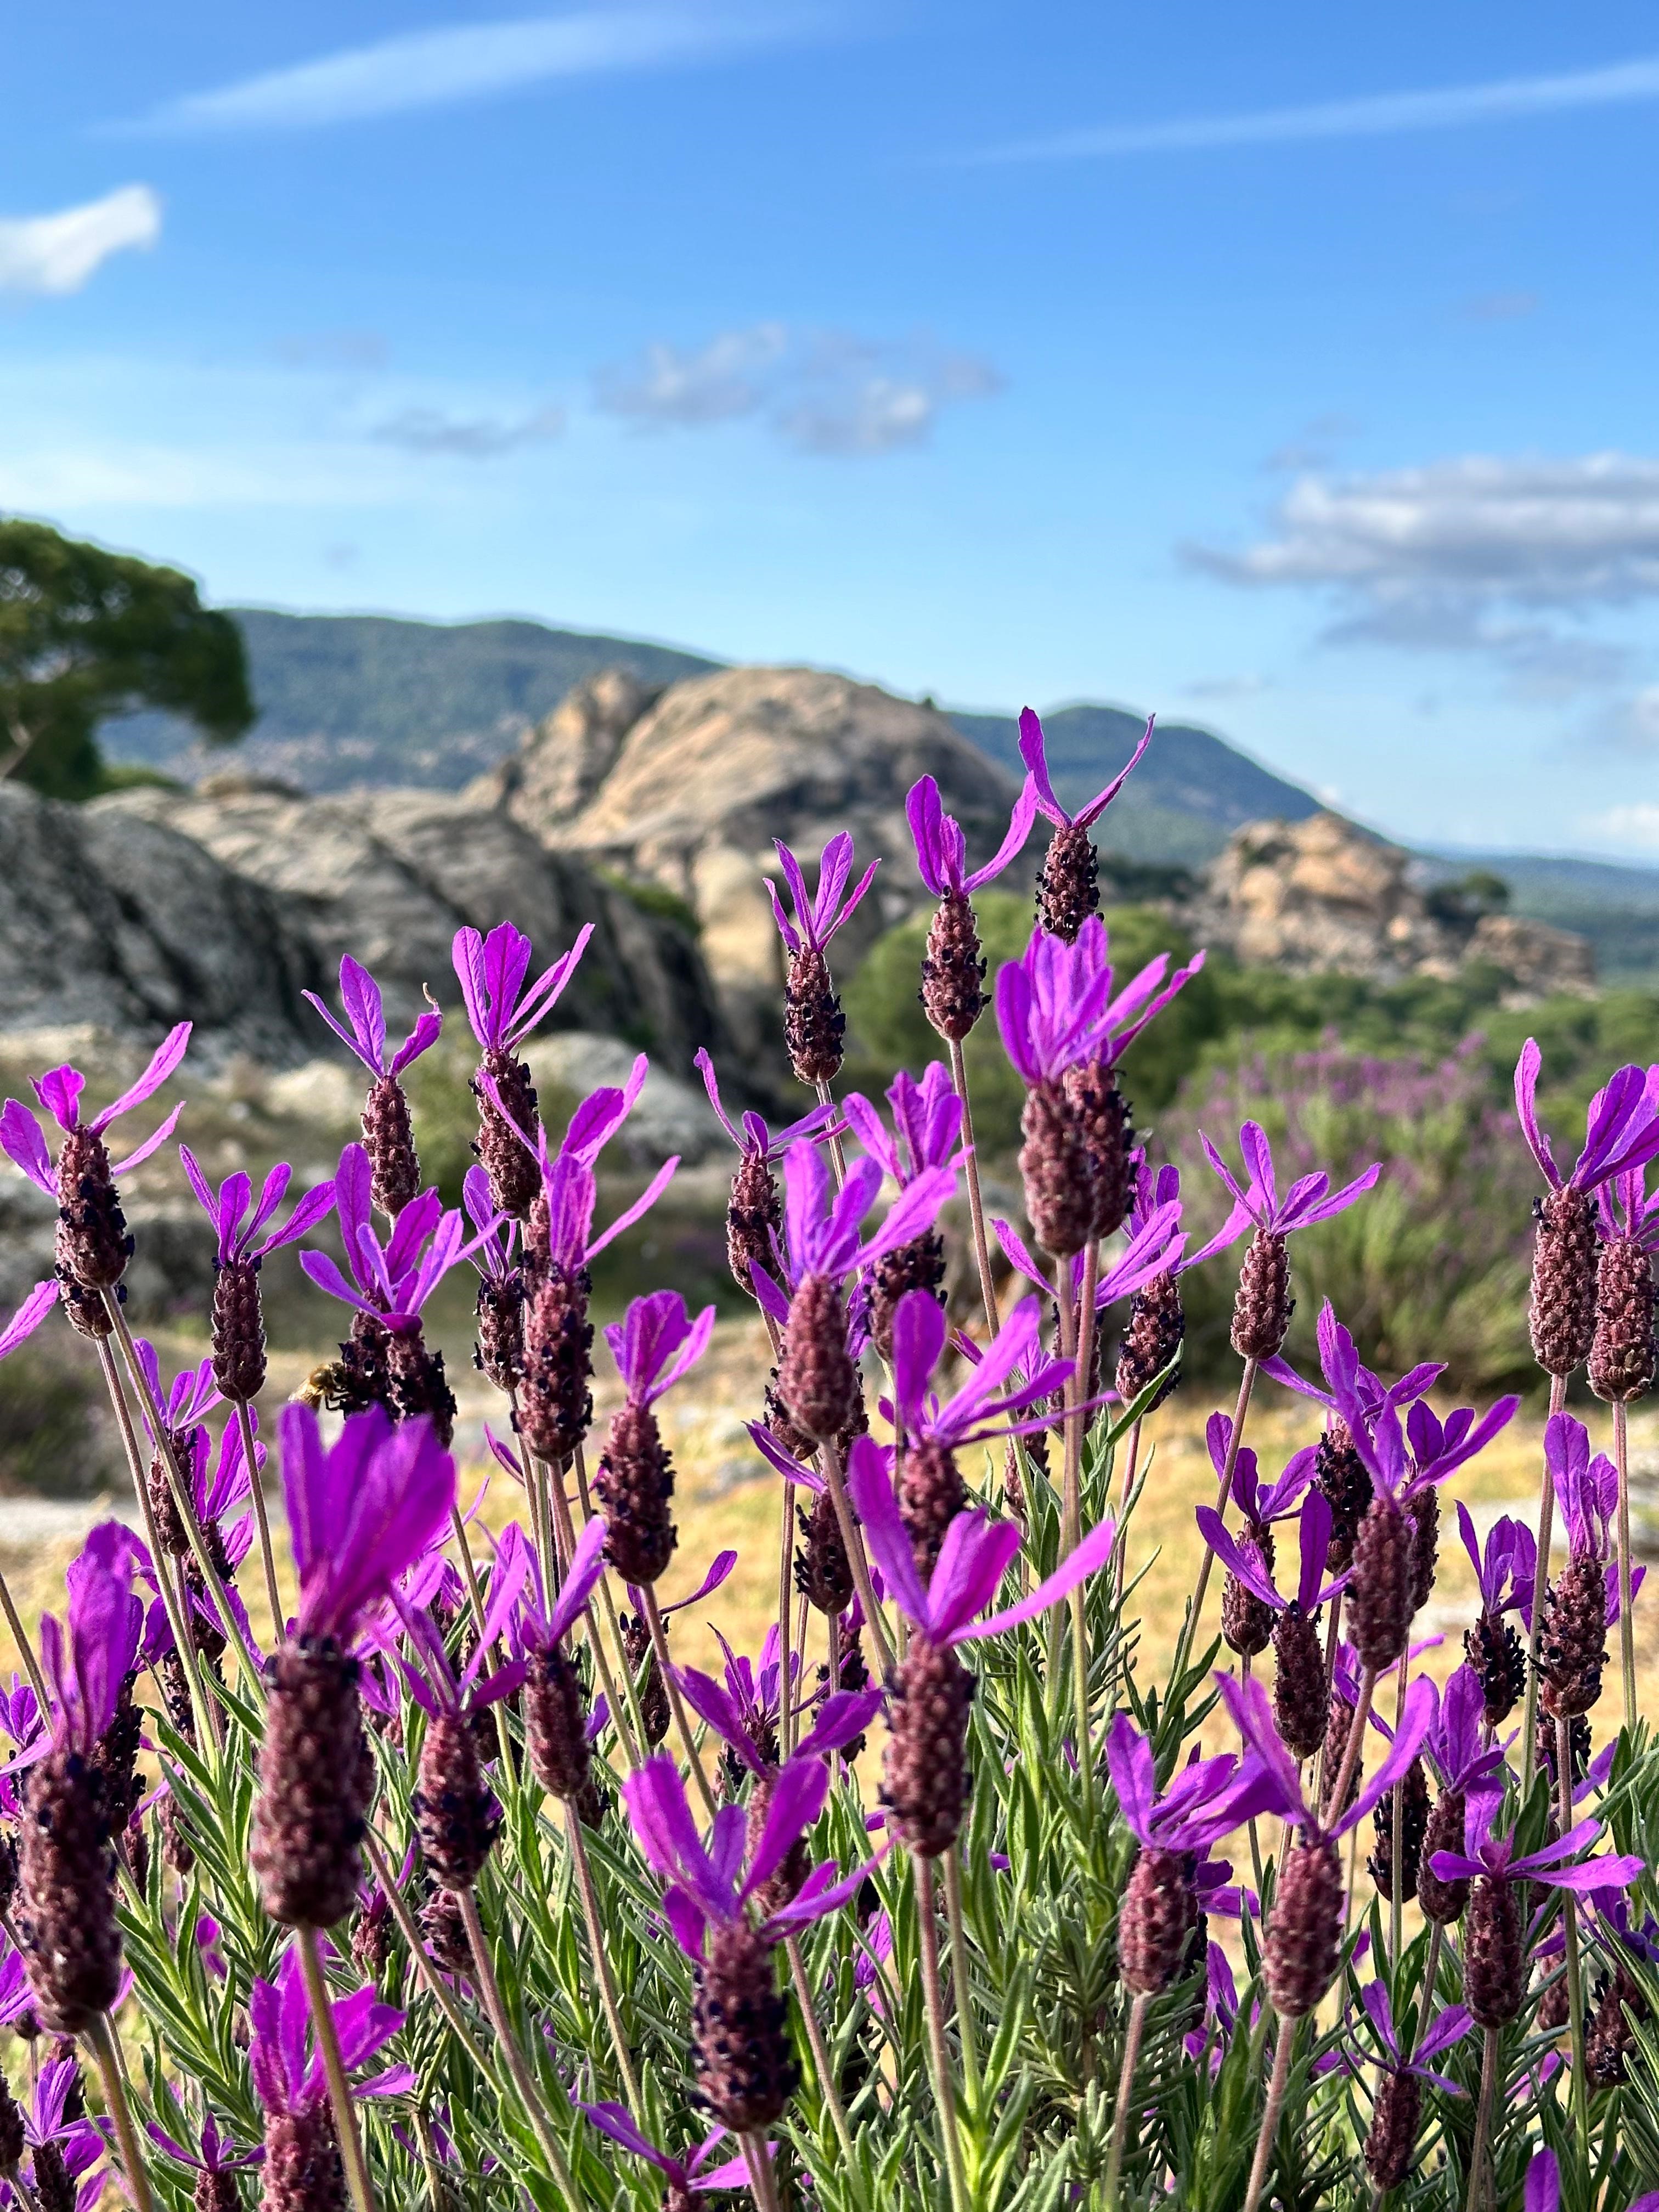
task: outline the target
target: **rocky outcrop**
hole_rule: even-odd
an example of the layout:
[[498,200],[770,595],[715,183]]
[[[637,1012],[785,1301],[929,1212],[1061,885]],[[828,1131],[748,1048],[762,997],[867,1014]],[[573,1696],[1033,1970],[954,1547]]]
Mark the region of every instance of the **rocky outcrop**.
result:
[[624,669],[605,669],[578,684],[507,759],[466,787],[463,797],[474,805],[502,807],[542,836],[550,825],[569,823],[587,805],[613,767],[628,732],[662,694],[663,685],[648,685]]
[[1389,984],[1413,975],[1448,980],[1472,963],[1496,966],[1510,980],[1507,1000],[1521,1006],[1554,992],[1591,993],[1595,984],[1593,954],[1585,939],[1503,913],[1462,912],[1455,898],[1424,888],[1410,854],[1324,811],[1299,823],[1267,822],[1250,824],[1236,833],[1209,872],[1204,892],[1188,920],[1202,940],[1227,946],[1243,963],[1278,966],[1299,973],[1341,972]]
[[[590,923],[594,935],[575,977],[551,1018],[553,1026],[632,1036],[685,1074],[699,1046],[722,1052],[729,1042],[696,943],[681,925],[599,879],[577,860],[551,853],[504,811],[477,809],[452,796],[410,788],[313,799],[271,781],[221,775],[190,795],[143,789],[99,801],[83,811],[89,839],[114,852],[162,833],[258,896],[330,987],[343,951],[360,958],[382,982],[392,1022],[411,1022],[428,987],[442,1006],[459,1005],[450,953],[454,930],[465,923],[484,930],[508,917],[532,936],[540,958],[550,959]],[[306,1056],[315,1051],[319,1024],[307,1007],[295,1024]]]
[[[616,741],[622,682],[596,678],[538,728],[502,773],[472,791],[526,825],[553,850],[668,888],[696,913],[703,955],[747,1056],[768,1051],[776,1024],[781,957],[762,878],[777,874],[775,837],[811,858],[833,832],[851,830],[861,860],[884,854],[881,877],[841,943],[837,966],[848,972],[879,931],[927,899],[911,859],[903,798],[918,776],[933,774],[977,859],[988,856],[1002,837],[1018,787],[937,712],[842,677],[806,669],[744,667],[684,680],[667,688]],[[585,792],[574,817],[566,805]]]

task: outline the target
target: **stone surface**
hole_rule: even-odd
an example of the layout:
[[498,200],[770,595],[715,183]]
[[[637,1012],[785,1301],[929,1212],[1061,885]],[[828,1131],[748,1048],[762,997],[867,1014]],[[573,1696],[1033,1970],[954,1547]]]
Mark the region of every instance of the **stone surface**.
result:
[[614,765],[627,733],[661,695],[664,686],[647,684],[625,669],[611,668],[580,681],[507,759],[466,787],[463,795],[474,805],[501,805],[532,827],[569,822],[589,802]]
[[1510,915],[1461,915],[1421,888],[1411,854],[1326,811],[1298,823],[1262,822],[1239,830],[1209,872],[1204,891],[1186,919],[1201,941],[1229,947],[1242,962],[1279,966],[1297,973],[1342,972],[1389,984],[1411,975],[1449,979],[1470,962],[1497,965],[1511,979],[1505,1001],[1520,1006],[1554,992],[1590,993],[1595,986],[1593,956],[1587,939]]
[[[93,836],[118,854],[165,830],[258,893],[294,939],[305,946],[328,993],[343,953],[351,951],[382,983],[391,1022],[408,1025],[420,1009],[425,988],[447,1008],[459,1008],[450,948],[456,927],[469,923],[483,930],[509,917],[532,937],[539,960],[550,962],[589,923],[594,933],[576,975],[550,1019],[551,1026],[630,1035],[684,1073],[700,1045],[720,1052],[729,1045],[702,960],[687,931],[597,878],[581,862],[550,852],[504,811],[479,809],[448,795],[410,788],[311,799],[268,781],[222,776],[207,793],[128,792],[83,810]],[[314,1053],[325,1033],[314,1013],[301,1006],[288,1053],[264,1056],[289,1063]]]

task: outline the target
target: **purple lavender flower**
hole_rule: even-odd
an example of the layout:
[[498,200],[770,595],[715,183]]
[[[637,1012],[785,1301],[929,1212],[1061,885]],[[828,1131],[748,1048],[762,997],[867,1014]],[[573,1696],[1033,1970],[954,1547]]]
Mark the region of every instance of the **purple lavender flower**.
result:
[[850,894],[846,890],[854,860],[854,839],[848,832],[834,836],[822,850],[817,897],[809,897],[801,868],[794,853],[780,841],[774,841],[788,889],[794,919],[787,915],[775,884],[768,878],[765,882],[779,933],[792,956],[806,951],[822,953],[865,896],[881,862],[872,861]]
[[332,1188],[338,1212],[349,1280],[326,1252],[307,1251],[300,1255],[302,1271],[325,1292],[375,1320],[393,1333],[411,1330],[418,1324],[423,1306],[449,1269],[479,1249],[499,1224],[499,1217],[467,1243],[465,1217],[459,1209],[446,1210],[436,1188],[428,1189],[403,1208],[384,1243],[374,1229],[370,1205],[370,1163],[363,1146],[351,1143],[343,1150]]
[[604,1571],[605,1521],[597,1515],[585,1522],[572,1554],[569,1567],[550,1604],[541,1565],[515,1522],[503,1533],[497,1557],[504,1564],[511,1553],[522,1549],[526,1571],[520,1578],[511,1638],[516,1652],[556,1650],[581,1613]]
[[1036,811],[1059,829],[1091,827],[1114,799],[1151,743],[1156,717],[1149,717],[1143,734],[1126,767],[1099,793],[1075,815],[1068,813],[1054,793],[1047,765],[1044,736],[1039,717],[1027,707],[1019,714],[1019,751],[1030,776]]
[[287,1163],[279,1163],[269,1171],[250,1217],[248,1210],[252,1194],[250,1176],[238,1170],[214,1189],[187,1146],[179,1145],[179,1157],[193,1193],[213,1224],[216,1233],[216,1264],[221,1267],[260,1261],[315,1228],[334,1207],[336,1191],[334,1182],[322,1182],[301,1200],[285,1225],[265,1235],[260,1234],[283,1202],[294,1171]]
[[[86,1079],[82,1073],[67,1063],[32,1081],[38,1099],[67,1137],[78,1131],[100,1139],[112,1124],[152,1096],[173,1072],[185,1054],[192,1026],[186,1021],[171,1030],[137,1081],[88,1123],[81,1121],[79,1101]],[[56,1173],[35,1115],[15,1100],[8,1099],[0,1112],[0,1147],[30,1179],[55,1200],[60,1198]],[[115,1177],[149,1158],[171,1134],[183,1109],[181,1103],[140,1146],[106,1170]]]
[[1462,1540],[1474,1569],[1484,1613],[1495,1620],[1510,1611],[1529,1607],[1537,1547],[1533,1532],[1524,1522],[1508,1516],[1498,1518],[1487,1533],[1483,1551],[1468,1507],[1460,1499],[1456,1507]]
[[[1133,1295],[1161,1273],[1177,1273],[1191,1263],[1182,1259],[1187,1238],[1180,1231],[1180,1200],[1173,1200],[1129,1222],[1129,1234],[1122,1250],[1103,1267],[1097,1279],[1095,1302],[1097,1313]],[[1010,1223],[994,1217],[990,1225],[1010,1266],[1049,1297],[1053,1292],[1053,1271],[1046,1271]],[[1071,1255],[1068,1271],[1073,1306],[1080,1296],[1085,1262],[1081,1253]]]
[[1375,1378],[1360,1366],[1351,1334],[1332,1319],[1328,1330],[1322,1315],[1322,1352],[1333,1406],[1346,1425],[1357,1450],[1380,1492],[1401,1504],[1443,1482],[1480,1452],[1514,1416],[1521,1400],[1512,1394],[1497,1401],[1483,1419],[1468,1407],[1456,1409],[1443,1422],[1421,1396],[1410,1402],[1403,1427],[1398,1412],[1404,1391],[1414,1386],[1424,1370],[1415,1370],[1391,1391],[1375,1395]]
[[1166,1792],[1158,1795],[1152,1746],[1121,1710],[1114,1717],[1106,1736],[1106,1758],[1121,1815],[1144,1850],[1201,1856],[1270,1802],[1264,1771],[1259,1759],[1241,1760],[1231,1753],[1206,1759],[1194,1759],[1177,1771]]
[[1612,1547],[1612,1522],[1617,1508],[1618,1480],[1615,1467],[1604,1454],[1590,1455],[1589,1433],[1583,1424],[1564,1412],[1550,1417],[1546,1426],[1545,1456],[1567,1534],[1571,1558],[1607,1561]]
[[50,1748],[70,1749],[87,1758],[114,1718],[124,1679],[133,1668],[143,1628],[144,1607],[131,1587],[137,1540],[118,1522],[111,1521],[94,1526],[65,1576],[68,1600],[66,1626],[50,1613],[42,1617],[39,1635],[40,1664],[51,1693]]
[[1330,1300],[1324,1302],[1316,1327],[1316,1341],[1327,1388],[1324,1391],[1306,1380],[1281,1357],[1261,1362],[1261,1374],[1333,1412],[1339,1412],[1334,1378],[1341,1377],[1346,1395],[1358,1397],[1370,1419],[1385,1403],[1398,1410],[1425,1396],[1445,1371],[1445,1363],[1421,1363],[1390,1385],[1384,1385],[1378,1376],[1358,1359],[1352,1337],[1340,1324]]
[[1592,1100],[1589,1109],[1584,1145],[1569,1175],[1564,1178],[1557,1167],[1549,1138],[1541,1128],[1536,1114],[1535,1096],[1542,1055],[1535,1040],[1527,1040],[1514,1074],[1516,1109],[1526,1142],[1552,1191],[1567,1190],[1587,1194],[1659,1155],[1659,1067],[1645,1069],[1632,1064],[1620,1067]]
[[289,1404],[279,1415],[283,1489],[301,1597],[293,1633],[301,1638],[333,1638],[347,1644],[364,1609],[389,1594],[397,1579],[431,1542],[455,1500],[455,1466],[425,1421],[410,1421],[395,1427],[378,1407],[347,1419],[335,1443],[325,1454],[316,1413],[306,1405]]
[[70,2093],[79,2086],[80,2068],[76,2059],[51,2059],[42,2067],[24,2118],[24,2137],[33,2154],[33,2185],[37,2203],[62,2203],[54,2191],[66,2181],[72,2185],[75,2212],[92,2212],[102,2199],[108,2174],[101,2164],[106,2146],[98,2124],[88,2118],[66,2119],[65,2112]]
[[1659,1188],[1647,1194],[1644,1166],[1639,1165],[1610,1174],[1600,1185],[1597,1194],[1604,1241],[1610,1242],[1620,1237],[1633,1242],[1650,1253],[1659,1249]]
[[1057,1083],[1068,1069],[1089,1060],[1113,1067],[1135,1038],[1204,964],[1201,952],[1166,981],[1170,956],[1159,954],[1115,996],[1107,932],[1097,916],[1090,916],[1072,944],[1037,929],[1020,960],[1003,963],[997,973],[996,1008],[1004,1047],[1011,1063],[1028,1086]]
[[1384,2074],[1414,2075],[1455,2096],[1464,2094],[1458,2085],[1425,2063],[1462,2040],[1473,2023],[1470,2013],[1462,2004],[1443,2008],[1425,2027],[1409,2051],[1403,2056],[1395,2026],[1387,1984],[1379,1978],[1366,1985],[1360,1997],[1379,2047],[1375,2061]]
[[386,1060],[387,1030],[380,988],[368,970],[349,954],[340,960],[339,994],[347,1026],[336,1018],[319,994],[307,991],[302,994],[337,1037],[377,1080],[397,1079],[409,1066],[437,1042],[442,1025],[441,1013],[434,1006],[421,1013],[404,1042]]
[[906,812],[915,850],[918,870],[925,886],[937,897],[967,897],[1000,874],[1024,846],[1040,804],[1035,779],[1028,775],[1015,803],[1008,831],[994,858],[971,873],[966,870],[966,842],[959,823],[944,810],[936,780],[926,775],[912,786],[906,799]]
[[198,2173],[227,2174],[262,2165],[265,2154],[260,2146],[238,2154],[229,2130],[222,2129],[211,2110],[205,2112],[201,2127],[199,2152],[192,2152],[154,2121],[145,2121],[146,2132],[177,2162]]
[[982,1620],[975,1619],[994,1600],[1000,1583],[1021,1547],[1020,1530],[1012,1522],[996,1522],[981,1508],[960,1511],[950,1523],[933,1575],[923,1583],[884,1456],[866,1437],[854,1442],[848,1470],[848,1492],[864,1526],[866,1541],[890,1595],[936,1651],[988,1638],[1043,1615],[1110,1559],[1116,1528],[1109,1518],[1090,1531],[1050,1576],[1024,1598]]
[[622,1323],[607,1325],[604,1333],[631,1404],[650,1406],[684,1376],[705,1352],[712,1337],[717,1311],[711,1304],[692,1321],[682,1295],[665,1289],[631,1301]]
[[[775,1623],[768,1631],[758,1666],[732,1651],[723,1635],[715,1632],[725,1656],[722,1683],[694,1668],[675,1668],[675,1677],[690,1705],[727,1747],[740,1766],[762,1778],[775,1773],[778,1763],[778,1730],[783,1690],[780,1643]],[[881,1691],[833,1692],[819,1709],[811,1729],[795,1747],[795,1757],[822,1756],[842,1748],[864,1732],[883,1701]],[[799,1654],[791,1652],[790,1694],[793,1702],[800,1678]]]
[[1504,1746],[1482,1744],[1482,1686],[1474,1668],[1466,1664],[1454,1671],[1440,1695],[1434,1720],[1421,1747],[1443,1790],[1474,1796],[1486,1792],[1502,1796]]
[[[880,1163],[867,1158],[849,1163],[844,1185],[832,1194],[830,1168],[814,1143],[802,1139],[791,1146],[785,1159],[786,1205],[784,1247],[774,1255],[791,1290],[812,1277],[836,1283],[929,1228],[956,1188],[955,1171],[947,1166],[931,1167],[913,1178],[872,1236],[860,1243],[860,1226],[874,1203],[884,1179]],[[763,1308],[775,1313],[781,1300],[787,1316],[787,1300],[777,1279],[757,1265],[755,1270],[757,1290]]]
[[711,1109],[729,1138],[745,1159],[757,1160],[770,1166],[781,1160],[792,1144],[803,1138],[823,1138],[842,1126],[836,1106],[817,1103],[805,1115],[774,1133],[763,1115],[751,1109],[744,1111],[735,1125],[722,1105],[713,1061],[706,1048],[699,1048],[693,1060],[702,1079]]
[[1240,1145],[1249,1177],[1243,1188],[1209,1139],[1200,1133],[1200,1142],[1209,1164],[1231,1195],[1234,1206],[1222,1230],[1188,1262],[1194,1265],[1230,1244],[1248,1224],[1265,1234],[1282,1238],[1342,1212],[1376,1183],[1382,1164],[1377,1162],[1341,1189],[1331,1193],[1329,1173],[1321,1170],[1297,1179],[1281,1200],[1279,1197],[1270,1145],[1264,1130],[1255,1121],[1246,1121],[1240,1131]]
[[[297,1943],[289,1943],[273,1981],[255,1978],[248,1998],[249,2062],[253,2086],[267,2114],[267,2149],[271,2148],[270,2123],[273,2119],[316,2122],[327,2113],[328,2088],[322,2056],[313,2046],[312,2023]],[[401,2030],[406,2015],[382,2002],[372,1984],[330,2002],[343,2064],[349,2075],[368,2063]],[[356,2097],[401,2095],[415,2089],[417,2079],[410,2068],[399,2063],[352,2085]]]
[[1255,1677],[1243,1681],[1219,1673],[1214,1677],[1223,1700],[1246,1744],[1257,1753],[1272,1782],[1264,1807],[1299,1827],[1304,1843],[1326,1844],[1337,1842],[1364,1819],[1404,1775],[1417,1755],[1436,1715],[1437,1694],[1432,1680],[1419,1676],[1407,1692],[1403,1720],[1386,1758],[1346,1808],[1333,1808],[1333,1817],[1322,1820],[1303,1796],[1300,1765],[1279,1740],[1267,1691]]
[[920,1083],[902,1069],[886,1094],[891,1110],[893,1127],[890,1136],[877,1109],[860,1093],[849,1093],[841,1106],[847,1122],[867,1153],[902,1190],[921,1174],[931,1169],[958,1166],[965,1155],[958,1149],[963,1121],[963,1104],[953,1086],[950,1071],[942,1062],[933,1061],[927,1066]]
[[1216,1509],[1206,1506],[1196,1509],[1196,1522],[1206,1544],[1233,1577],[1276,1614],[1294,1607],[1307,1619],[1347,1586],[1348,1572],[1324,1581],[1332,1519],[1330,1503],[1316,1490],[1303,1498],[1298,1525],[1300,1567],[1297,1589],[1292,1597],[1282,1595],[1267,1571],[1257,1538],[1247,1534],[1241,1542],[1225,1529]]
[[[1432,1857],[1431,1870],[1443,1882],[1484,1876],[1504,1884],[1528,1882],[1580,1894],[1602,1888],[1626,1888],[1646,1872],[1646,1862],[1638,1856],[1610,1854],[1596,1860],[1583,1856],[1601,1833],[1601,1822],[1587,1818],[1530,1855],[1517,1854],[1513,1833],[1499,1837],[1492,1832],[1502,1800],[1492,1793],[1477,1795],[1470,1802],[1466,1851],[1438,1853]],[[1413,1685],[1412,1697],[1421,1685]]]
[[476,928],[464,927],[456,933],[453,945],[453,962],[473,1034],[483,1053],[514,1054],[556,1003],[576,969],[592,932],[592,924],[583,926],[571,948],[526,988],[532,942],[511,922],[503,921],[483,938]]
[[[908,1445],[924,1439],[949,1452],[1007,1435],[1024,1434],[1048,1426],[1051,1415],[1021,1419],[1033,1406],[1045,1405],[1071,1376],[1073,1361],[1043,1358],[1039,1347],[1040,1301],[1028,1297],[1012,1312],[991,1345],[979,1351],[967,1378],[953,1395],[942,1402],[930,1387],[950,1334],[947,1318],[933,1297],[923,1292],[910,1292],[898,1303],[893,1330],[894,1405]],[[890,1418],[895,1408],[884,1401],[882,1411]],[[1018,1369],[1024,1370],[1022,1379],[1010,1381]]]
[[[749,2166],[742,2153],[712,2167],[708,2163],[720,2143],[729,2139],[729,2130],[716,2127],[684,2160],[662,2152],[645,2136],[624,2107],[613,2102],[595,2105],[581,2104],[578,2107],[598,2130],[630,2153],[647,2160],[666,2178],[671,2202],[676,2197],[748,2188],[750,2182]],[[770,2145],[763,2147],[763,2154],[769,2158],[775,2154]]]
[[35,1284],[3,1330],[0,1330],[0,1359],[16,1349],[33,1334],[58,1303],[61,1295],[59,1283],[54,1278]]
[[526,1662],[513,1658],[486,1678],[481,1670],[520,1605],[532,1565],[527,1547],[503,1545],[498,1550],[485,1603],[483,1621],[468,1657],[458,1673],[450,1658],[441,1633],[428,1611],[410,1603],[393,1584],[389,1595],[400,1623],[414,1650],[414,1658],[398,1657],[398,1667],[410,1694],[431,1719],[474,1714],[514,1693],[524,1680]]

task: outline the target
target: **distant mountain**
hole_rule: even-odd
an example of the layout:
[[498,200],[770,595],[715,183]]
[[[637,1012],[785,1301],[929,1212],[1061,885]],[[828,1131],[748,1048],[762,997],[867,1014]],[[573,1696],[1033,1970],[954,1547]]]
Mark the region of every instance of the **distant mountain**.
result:
[[508,620],[446,624],[367,616],[298,616],[264,610],[231,608],[245,637],[259,719],[250,738],[231,753],[204,750],[188,726],[162,714],[143,714],[106,726],[101,739],[110,759],[157,768],[191,780],[218,765],[279,776],[313,793],[396,784],[455,790],[501,758],[581,678],[606,667],[623,667],[648,684],[663,684],[720,666],[714,660],[659,645]]
[[[1273,818],[1297,822],[1320,811],[1320,801],[1205,730],[1159,721],[1153,744],[1102,824],[1102,846],[1143,865],[1200,866],[1217,856],[1233,831],[1249,821]],[[1056,795],[1069,808],[1086,804],[1128,759],[1144,729],[1144,717],[1109,707],[1079,704],[1042,715],[1047,757]],[[1015,717],[948,712],[957,728],[1017,776],[1022,773]]]
[[1475,866],[1490,871],[1509,883],[1515,913],[1585,935],[1595,948],[1598,975],[1603,981],[1652,981],[1659,974],[1659,868],[1621,865],[1569,857],[1461,851],[1428,856],[1437,877],[1453,878]]

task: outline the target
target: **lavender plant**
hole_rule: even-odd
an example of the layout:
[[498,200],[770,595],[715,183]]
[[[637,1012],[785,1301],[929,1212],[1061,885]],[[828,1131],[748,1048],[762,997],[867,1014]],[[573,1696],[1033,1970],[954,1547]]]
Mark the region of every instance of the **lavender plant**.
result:
[[[726,1243],[752,1321],[754,1472],[777,1484],[776,1607],[746,1652],[726,1610],[736,1565],[677,1485],[662,1401],[721,1337],[670,1285],[635,1300],[597,1341],[589,1262],[652,1205],[676,1163],[617,1212],[599,1166],[646,1071],[546,1126],[520,1048],[577,974],[581,939],[539,971],[514,927],[457,935],[453,962],[478,1048],[477,1153],[460,1210],[420,1184],[420,1122],[399,1079],[438,1035],[435,1011],[392,1053],[374,979],[348,958],[336,1030],[368,1072],[363,1139],[277,1229],[289,1167],[213,1185],[184,1154],[218,1251],[209,1356],[173,1378],[120,1310],[131,1240],[104,1133],[176,1073],[187,1039],[175,1031],[134,1088],[85,1124],[72,1068],[36,1085],[62,1141],[9,1101],[0,1139],[59,1207],[58,1265],[0,1333],[2,1358],[63,1305],[109,1390],[146,1536],[101,1524],[68,1572],[67,1607],[31,1630],[0,1577],[20,1671],[0,1691],[0,2015],[16,2036],[0,2102],[0,2202],[52,2212],[117,2185],[145,2209],[641,2208],[750,2197],[758,2212],[1058,2212],[1058,2208],[1382,2206],[1618,2212],[1659,2187],[1659,1761],[1636,1705],[1625,1413],[1654,1375],[1653,1208],[1641,1171],[1659,1149],[1659,1070],[1621,1069],[1593,1105],[1584,1155],[1562,1177],[1533,1114],[1535,1048],[1518,1079],[1525,1142],[1543,1172],[1530,1335],[1552,1389],[1540,1522],[1456,1512],[1477,1591],[1443,1688],[1424,1613],[1440,1595],[1440,1499],[1516,1413],[1445,1403],[1446,1346],[1431,1330],[1375,1372],[1358,1355],[1342,1287],[1330,1240],[1397,1231],[1401,1149],[1368,1134],[1436,1104],[1449,1116],[1435,1203],[1508,1204],[1516,1162],[1449,1075],[1322,1060],[1324,1107],[1248,1082],[1146,1138],[1116,1088],[1121,1053],[1194,970],[1158,960],[1115,984],[1089,832],[1122,777],[1073,820],[1057,805],[1030,716],[1027,783],[1000,853],[977,872],[927,779],[910,794],[918,866],[939,902],[919,988],[951,1059],[900,1074],[885,1103],[834,1097],[844,1024],[825,949],[872,880],[832,837],[814,887],[784,849],[785,1042],[812,1102],[780,1127],[711,1105],[738,1147]],[[1000,1030],[1026,1097],[1023,1220],[985,1221],[960,1046],[987,1003],[970,896],[1017,854],[1037,811],[1053,823],[1034,939],[995,978]],[[1206,1428],[1215,1480],[1180,1621],[1145,1617],[1143,1513],[1193,1307],[1231,1302],[1237,1395]],[[300,1269],[352,1319],[309,1404],[269,1407],[259,1268],[332,1223]],[[482,1522],[459,1510],[456,1421],[434,1294],[464,1259],[477,1276],[477,1370],[503,1402],[486,1436],[510,1493]],[[944,1204],[967,1173],[981,1311],[954,1311]],[[1244,1429],[1266,1392],[1305,1431],[1280,1464]],[[1561,1401],[1583,1361],[1612,1421],[1612,1457]],[[667,1643],[712,1605],[725,1665],[709,1673]],[[1180,1177],[1202,1152],[1225,1193],[1224,1218],[1195,1218]],[[258,1631],[235,1585],[258,1525],[264,1589]],[[1318,1313],[1316,1380],[1286,1334],[1296,1299]],[[265,1454],[283,1481],[289,1559],[263,1516]],[[1598,1694],[1613,1627],[1624,1638],[1622,1714]],[[1520,1280],[1490,1325],[1527,1338]],[[1213,1559],[1224,1577],[1218,1638],[1202,1619]],[[1241,1176],[1210,1137],[1240,1122]],[[1248,1231],[1237,1281],[1205,1281]],[[611,1400],[591,1473],[595,1389]]]

